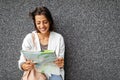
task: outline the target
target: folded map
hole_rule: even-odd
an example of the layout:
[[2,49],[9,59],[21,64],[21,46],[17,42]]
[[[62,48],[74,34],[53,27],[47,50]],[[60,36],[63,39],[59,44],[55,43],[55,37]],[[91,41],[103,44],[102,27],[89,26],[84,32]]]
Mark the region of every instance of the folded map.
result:
[[40,72],[48,73],[53,74],[51,73],[55,74],[59,74],[58,71],[59,73],[59,68],[53,63],[56,59],[56,53],[55,55],[54,51],[50,50],[38,51],[27,51],[21,50],[21,54],[22,52],[23,54],[27,60],[32,60],[33,63],[35,63],[35,68]]

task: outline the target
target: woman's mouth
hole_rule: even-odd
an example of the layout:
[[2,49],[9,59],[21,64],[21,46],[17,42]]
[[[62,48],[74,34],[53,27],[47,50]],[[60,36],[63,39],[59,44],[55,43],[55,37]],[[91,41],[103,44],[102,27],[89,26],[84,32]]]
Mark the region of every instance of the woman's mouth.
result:
[[46,28],[41,28],[40,30],[42,31],[46,31]]

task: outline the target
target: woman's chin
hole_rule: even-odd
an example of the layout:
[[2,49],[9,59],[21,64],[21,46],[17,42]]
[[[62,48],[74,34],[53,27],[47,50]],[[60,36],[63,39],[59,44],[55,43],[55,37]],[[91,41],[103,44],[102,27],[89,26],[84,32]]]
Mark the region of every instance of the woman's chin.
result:
[[39,31],[43,34],[47,34],[49,32],[45,31]]

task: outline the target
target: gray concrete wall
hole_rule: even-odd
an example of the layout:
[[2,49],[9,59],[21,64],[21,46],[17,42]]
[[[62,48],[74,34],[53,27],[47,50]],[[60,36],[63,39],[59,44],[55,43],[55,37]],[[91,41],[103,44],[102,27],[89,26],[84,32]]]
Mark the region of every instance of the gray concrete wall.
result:
[[0,80],[20,80],[20,79],[22,75],[22,71],[19,70],[17,64],[18,59],[19,59],[22,41],[26,34],[34,30],[32,20],[28,15],[28,13],[38,6],[45,6],[49,8],[54,18],[56,31],[60,33],[64,36],[66,46],[65,65],[66,76],[66,80],[120,80],[120,0],[0,0]]

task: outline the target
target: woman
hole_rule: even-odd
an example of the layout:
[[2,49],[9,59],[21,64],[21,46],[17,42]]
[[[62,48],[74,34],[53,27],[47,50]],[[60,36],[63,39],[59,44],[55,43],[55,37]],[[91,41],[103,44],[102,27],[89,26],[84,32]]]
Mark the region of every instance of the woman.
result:
[[[44,72],[43,77],[47,77],[47,79],[52,80],[64,80],[64,68],[63,70],[64,64],[64,53],[65,49],[64,40],[61,34],[57,33],[53,31],[53,26],[54,24],[53,19],[49,10],[45,7],[37,7],[31,14],[30,12],[31,17],[32,17],[35,28],[35,29],[36,30],[31,33],[27,34],[23,41],[22,48],[22,50],[32,50],[30,51],[35,50],[35,51],[50,50],[54,50],[54,51],[56,55],[56,61],[48,65],[48,69],[49,68],[50,68],[49,66],[58,67],[60,69],[58,73],[56,74],[53,70],[53,73],[45,73]],[[30,61],[26,61],[26,60],[23,54],[21,52],[21,54],[20,58],[18,62],[19,62],[19,68],[24,71],[29,71],[33,69],[34,69],[34,64]],[[34,34],[34,38],[33,40],[33,36]],[[55,64],[55,66],[53,65],[51,64]],[[36,46],[33,45],[35,44]],[[34,39],[34,43],[33,41]]]

